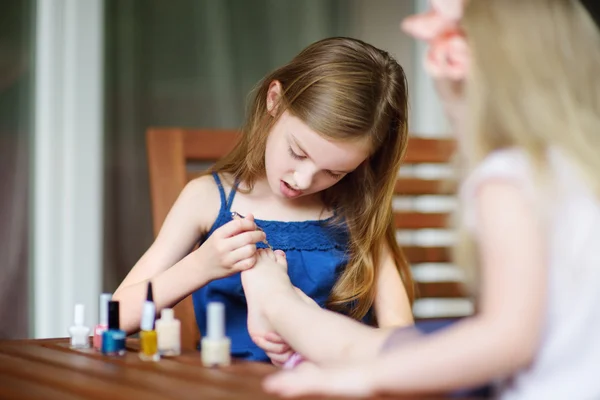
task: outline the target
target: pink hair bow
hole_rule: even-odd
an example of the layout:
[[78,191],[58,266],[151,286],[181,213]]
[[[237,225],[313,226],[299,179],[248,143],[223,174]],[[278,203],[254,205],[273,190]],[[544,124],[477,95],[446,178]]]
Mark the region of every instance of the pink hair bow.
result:
[[466,77],[470,62],[470,51],[464,34],[459,24],[462,17],[465,0],[430,0],[431,8],[428,12],[407,17],[402,23],[402,29],[408,34],[425,41],[430,45],[425,60],[425,69],[435,78],[447,78],[453,80],[461,80]]

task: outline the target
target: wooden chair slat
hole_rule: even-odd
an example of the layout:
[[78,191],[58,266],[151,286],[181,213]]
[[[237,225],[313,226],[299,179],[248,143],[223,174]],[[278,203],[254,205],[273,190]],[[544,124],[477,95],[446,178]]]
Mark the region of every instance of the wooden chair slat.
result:
[[409,143],[404,162],[405,164],[428,163],[448,163],[451,161],[455,148],[455,141],[451,139],[433,139],[414,137],[409,138]]
[[190,160],[211,161],[219,159],[233,149],[240,136],[238,131],[232,130],[183,130],[185,157],[186,160]]
[[467,297],[467,292],[462,282],[447,281],[449,282],[417,282],[417,298],[463,298]]
[[205,173],[202,171],[187,171],[186,173],[186,177],[188,182],[199,177],[203,175]]
[[440,246],[432,246],[428,247],[420,246],[401,246],[405,256],[411,264],[432,263],[451,263],[451,251],[448,247]]
[[450,217],[450,213],[442,213],[436,212],[428,213],[403,211],[394,213],[394,223],[397,229],[444,229],[448,227],[448,222]]
[[149,174],[153,227],[154,235],[157,235],[163,222],[172,206],[186,183],[186,167],[184,155],[184,144],[181,130],[171,130],[149,129],[146,136]]
[[398,195],[410,195],[414,196],[419,195],[454,195],[456,192],[456,183],[443,180],[431,179],[426,179],[406,177],[399,177],[395,186],[394,193]]

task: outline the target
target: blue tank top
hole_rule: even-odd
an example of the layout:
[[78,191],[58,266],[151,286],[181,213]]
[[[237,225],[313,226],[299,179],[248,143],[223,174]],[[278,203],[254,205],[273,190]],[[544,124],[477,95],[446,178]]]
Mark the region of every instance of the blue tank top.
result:
[[[332,223],[333,217],[325,220],[290,222],[263,220],[255,220],[256,224],[265,231],[267,238],[273,249],[283,250],[286,254],[289,275],[292,283],[313,299],[323,308],[337,279],[346,266],[349,235],[346,228]],[[225,303],[226,333],[231,339],[231,353],[233,357],[256,361],[270,361],[265,352],[253,343],[247,329],[247,305],[241,282],[240,272],[228,277],[212,281],[192,294],[196,319],[202,336],[206,333],[206,309],[209,302],[216,301]],[[227,197],[218,175],[213,173],[221,198],[221,207],[217,218],[207,236],[208,237],[218,228],[232,220],[230,208],[236,192],[235,186]],[[258,243],[257,247],[262,248],[267,247],[262,243]]]

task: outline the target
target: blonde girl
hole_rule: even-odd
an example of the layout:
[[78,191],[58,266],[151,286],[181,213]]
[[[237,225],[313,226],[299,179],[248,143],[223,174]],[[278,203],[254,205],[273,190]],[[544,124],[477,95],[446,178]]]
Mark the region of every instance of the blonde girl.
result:
[[[373,330],[303,303],[290,288],[284,273],[286,260],[279,255],[262,254],[254,269],[243,274],[244,286],[256,324],[278,333],[289,345],[314,363],[269,378],[264,386],[270,391],[289,396],[310,393],[323,393],[361,396],[384,392],[445,392],[492,382],[502,399],[600,399],[600,342],[597,335],[600,330],[600,178],[600,158],[597,153],[600,146],[600,38],[598,2],[573,0],[473,0],[467,1],[433,0],[430,13],[410,18],[402,25],[407,32],[431,44],[426,67],[436,80],[451,120],[455,123],[460,155],[466,168],[460,192],[462,214],[461,227],[467,239],[459,249],[458,264],[476,266],[475,291],[478,302],[477,314],[431,335],[419,335],[419,331],[402,329],[391,333]],[[316,326],[309,332],[295,332],[291,329],[309,320]],[[263,298],[277,292],[278,303],[268,305]]]

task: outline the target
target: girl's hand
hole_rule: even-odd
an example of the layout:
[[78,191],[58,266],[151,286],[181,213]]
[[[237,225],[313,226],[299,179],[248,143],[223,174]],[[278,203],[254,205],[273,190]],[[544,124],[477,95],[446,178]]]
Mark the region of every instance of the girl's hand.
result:
[[274,393],[284,397],[293,397],[311,395],[327,395],[357,397],[367,397],[373,395],[374,390],[371,381],[369,367],[365,365],[356,365],[334,368],[322,368],[310,363],[303,363],[293,370],[284,372],[280,372],[270,376],[263,382],[263,386],[267,392]]
[[215,230],[213,234],[196,250],[198,254],[212,269],[211,277],[213,280],[225,277],[248,269],[253,267],[256,261],[256,243],[266,240],[266,234],[262,231],[257,229],[253,216],[250,213],[246,218],[233,220]]
[[265,351],[265,352],[275,366],[282,367],[294,353],[290,346],[286,343],[282,337],[273,332],[269,332],[264,335],[265,336],[252,338],[255,344]]

